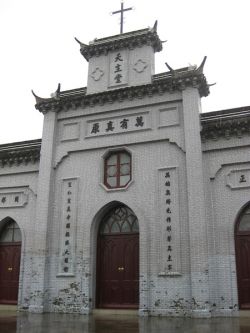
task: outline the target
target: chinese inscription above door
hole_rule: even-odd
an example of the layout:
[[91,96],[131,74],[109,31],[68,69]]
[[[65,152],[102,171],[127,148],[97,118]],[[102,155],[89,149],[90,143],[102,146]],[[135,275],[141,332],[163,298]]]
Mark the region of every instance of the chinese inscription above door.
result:
[[124,133],[134,131],[149,129],[149,112],[144,112],[133,115],[125,115],[111,118],[103,119],[97,119],[93,121],[92,120],[87,122],[87,136],[91,136],[91,137],[95,136],[115,134],[120,133]]
[[128,68],[128,52],[125,50],[122,51],[112,52],[109,59],[110,60],[109,77],[109,86],[112,87],[123,85],[127,84],[128,82],[128,74],[127,76]]

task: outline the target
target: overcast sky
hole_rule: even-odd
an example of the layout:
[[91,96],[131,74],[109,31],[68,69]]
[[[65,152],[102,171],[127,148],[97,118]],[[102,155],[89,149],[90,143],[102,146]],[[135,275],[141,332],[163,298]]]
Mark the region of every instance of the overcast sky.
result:
[[[88,64],[79,52],[79,45],[75,42],[74,37],[86,43],[94,39],[108,36],[119,33],[119,17],[110,15],[111,12],[120,8],[120,0],[0,0],[0,21],[1,41],[0,64],[0,84],[1,100],[0,143],[20,141],[41,138],[43,117],[34,107],[35,101],[31,93],[32,88],[39,96],[48,97],[55,91],[60,81],[62,90],[72,89],[86,86]],[[208,56],[204,71],[209,83],[218,83],[211,90],[210,95],[202,100],[203,112],[250,105],[250,51],[249,42],[250,22],[249,18],[250,6],[249,0],[127,0],[125,6],[133,6],[135,10],[125,13],[124,32],[145,28],[153,25],[155,20],[158,19],[158,33],[161,39],[167,41],[162,52],[156,54],[156,73],[167,71],[165,64],[166,60],[173,69],[201,63],[204,56]]]

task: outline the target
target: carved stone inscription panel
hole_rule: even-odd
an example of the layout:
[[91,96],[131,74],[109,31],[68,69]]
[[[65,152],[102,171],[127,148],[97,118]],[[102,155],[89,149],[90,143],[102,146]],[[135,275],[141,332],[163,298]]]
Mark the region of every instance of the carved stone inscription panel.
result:
[[168,168],[162,168],[158,170],[159,202],[159,214],[161,229],[160,240],[160,244],[159,272],[159,276],[169,276],[180,275],[180,232],[179,209],[179,198],[178,171],[177,167],[170,167]]
[[103,135],[108,135],[112,134],[123,133],[148,129],[150,124],[149,117],[149,112],[142,112],[137,114],[121,116],[111,118],[101,119],[92,120],[87,122],[87,136],[91,136],[91,137]]
[[109,58],[109,86],[112,87],[123,85],[128,83],[128,51],[126,50],[118,50],[120,51],[110,53]]
[[75,253],[75,241],[76,229],[77,203],[78,181],[75,177],[71,179],[66,179],[62,181],[62,185],[61,218],[61,235],[60,256],[59,271],[59,275],[74,275]]
[[232,189],[249,188],[250,186],[250,169],[242,169],[238,168],[240,169],[231,170],[227,176],[227,185]]
[[28,200],[28,196],[27,191],[26,189],[21,190],[19,189],[14,189],[8,190],[0,189],[0,208],[7,208],[18,207],[22,207],[27,204]]

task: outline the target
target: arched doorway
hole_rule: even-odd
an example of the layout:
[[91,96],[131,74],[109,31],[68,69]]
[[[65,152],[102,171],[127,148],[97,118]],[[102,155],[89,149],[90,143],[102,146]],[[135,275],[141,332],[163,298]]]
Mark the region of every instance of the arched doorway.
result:
[[17,224],[13,219],[9,219],[4,225],[0,232],[0,304],[17,304],[18,297],[19,275],[20,268],[21,246],[21,233],[19,228]]
[[97,252],[97,284],[96,303],[98,308],[138,308],[139,304],[139,227],[137,218],[131,209],[123,205],[119,205],[109,211],[104,217],[100,225],[98,233]]
[[238,286],[239,308],[242,309],[250,309],[250,204],[248,204],[241,212],[235,226],[235,244],[236,256],[237,276]]

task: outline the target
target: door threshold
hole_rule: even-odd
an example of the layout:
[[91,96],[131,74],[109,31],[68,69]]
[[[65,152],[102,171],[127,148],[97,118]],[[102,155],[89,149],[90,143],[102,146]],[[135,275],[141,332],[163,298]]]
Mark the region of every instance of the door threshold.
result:
[[250,318],[250,310],[239,310],[239,317],[246,317]]
[[0,305],[0,318],[5,317],[10,317],[15,316],[17,315],[17,311],[18,309],[17,305],[1,304]]
[[0,304],[0,310],[9,311],[17,311],[17,305],[9,304]]
[[92,312],[93,315],[99,315],[97,316],[108,315],[106,316],[113,315],[119,315],[134,316],[138,316],[138,309],[93,309]]

